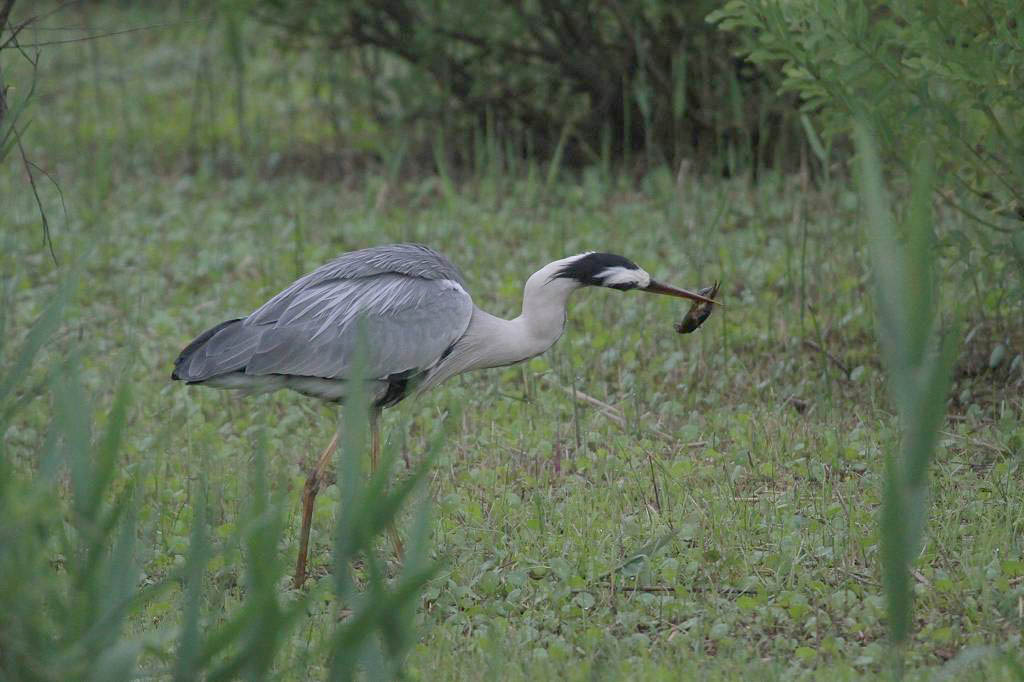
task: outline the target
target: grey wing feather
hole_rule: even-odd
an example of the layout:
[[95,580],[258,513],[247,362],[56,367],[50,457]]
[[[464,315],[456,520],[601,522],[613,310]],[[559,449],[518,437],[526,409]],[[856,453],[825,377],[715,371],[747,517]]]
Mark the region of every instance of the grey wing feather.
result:
[[198,380],[241,370],[250,375],[281,374],[344,379],[350,372],[360,326],[367,330],[367,365],[363,370],[367,378],[384,378],[388,375],[430,368],[465,331],[473,312],[472,299],[462,286],[461,273],[440,254],[419,245],[393,245],[345,254],[292,284],[240,323],[228,326],[215,334],[190,360],[185,379]]
[[[246,319],[245,325],[276,323],[301,316],[305,307],[311,304],[315,305],[325,293],[330,293],[334,284],[345,281],[353,281],[381,275],[394,274],[429,280],[451,280],[465,288],[465,282],[459,270],[441,254],[427,247],[416,244],[396,244],[369,248],[346,253],[301,278],[262,306]],[[334,290],[335,297],[343,297],[348,293],[343,290]]]
[[379,378],[411,370],[424,370],[434,365],[449,346],[462,336],[472,315],[472,301],[462,288],[453,282],[423,280],[402,276],[389,276],[388,286],[393,295],[406,302],[402,305],[384,305],[382,301],[358,290],[364,287],[357,285],[353,296],[332,298],[333,305],[310,307],[304,315],[291,317],[287,321],[265,328],[257,350],[246,365],[246,374],[288,374],[329,378],[346,378],[355,351],[360,327],[364,327],[368,344],[365,373],[368,378]]

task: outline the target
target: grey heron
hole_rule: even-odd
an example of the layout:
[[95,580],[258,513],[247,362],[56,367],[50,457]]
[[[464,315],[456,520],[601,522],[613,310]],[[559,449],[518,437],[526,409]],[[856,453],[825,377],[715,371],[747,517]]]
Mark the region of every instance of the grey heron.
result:
[[[366,378],[371,407],[371,466],[376,470],[379,447],[379,413],[413,393],[421,393],[464,371],[517,364],[543,353],[559,339],[565,326],[568,299],[574,291],[587,285],[664,294],[712,305],[716,301],[702,294],[659,283],[631,260],[611,253],[587,252],[551,262],[526,279],[520,316],[507,321],[476,308],[458,269],[438,252],[418,244],[394,244],[347,252],[294,282],[248,316],[223,322],[198,335],[177,357],[171,379],[197,385],[262,392],[285,388],[329,402],[344,402],[359,328],[366,334],[368,349],[358,375]],[[298,588],[304,581],[313,506],[338,440],[337,431],[308,477],[303,492],[303,515],[294,583]],[[392,534],[398,551],[401,546],[396,534]]]

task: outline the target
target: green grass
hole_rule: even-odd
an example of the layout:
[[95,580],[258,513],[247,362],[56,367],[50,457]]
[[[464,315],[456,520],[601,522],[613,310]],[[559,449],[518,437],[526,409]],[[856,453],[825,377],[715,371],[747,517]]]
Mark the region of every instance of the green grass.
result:
[[[445,437],[429,474],[431,551],[443,567],[422,593],[415,615],[419,638],[405,661],[412,679],[854,678],[883,676],[887,629],[877,528],[887,453],[900,442],[873,336],[873,313],[856,192],[840,180],[814,191],[795,178],[765,177],[758,185],[652,171],[637,184],[596,170],[556,177],[540,164],[509,176],[496,171],[473,183],[379,171],[320,180],[301,172],[313,142],[330,132],[310,101],[312,63],[278,63],[270,51],[247,52],[248,150],[240,149],[230,58],[213,22],[45,50],[26,145],[30,158],[57,175],[69,210],[65,220],[55,192],[42,183],[60,269],[41,245],[37,210],[14,154],[0,175],[6,361],[73,267],[79,275],[61,324],[24,384],[30,387],[74,352],[87,400],[80,403],[100,434],[120,383],[132,385],[111,492],[135,489],[133,509],[141,587],[185,569],[197,518],[207,524],[210,549],[198,610],[203,628],[225,624],[246,607],[245,576],[259,560],[244,539],[252,472],[264,450],[268,503],[284,522],[275,558],[289,566],[297,546],[298,502],[307,467],[331,435],[336,412],[296,395],[245,398],[168,382],[173,357],[194,335],[222,319],[247,313],[294,278],[344,250],[397,240],[425,241],[462,267],[478,305],[495,314],[516,315],[525,277],[550,260],[591,248],[622,253],[662,280],[693,288],[722,278],[725,307],[693,336],[677,336],[671,327],[685,307],[636,293],[588,290],[573,297],[566,334],[550,352],[521,366],[459,377],[420,401],[387,412],[383,428],[397,450],[396,477],[427,456],[438,423]],[[913,573],[916,617],[906,655],[909,678],[924,678],[953,658],[955,678],[1014,679],[998,652],[1020,647],[1024,593],[1021,390],[1021,304],[1000,294],[1011,261],[943,249],[939,278],[947,316],[960,298],[968,332],[930,475],[931,513]],[[337,624],[337,597],[325,590],[310,601],[273,659],[273,678],[324,678],[330,663],[316,655]],[[142,670],[164,670],[176,651],[181,613],[191,594],[175,582],[126,618],[124,635],[146,641]],[[56,405],[45,390],[18,412],[3,439],[14,473],[35,477]],[[314,522],[312,569],[317,582],[330,581],[332,541],[340,493],[334,485],[322,492]],[[209,50],[210,104],[192,127],[198,44]],[[96,25],[138,25],[161,17],[107,11],[92,18]],[[573,388],[616,407],[626,427],[567,395]],[[937,235],[951,240],[963,218],[939,211]],[[295,600],[283,573],[273,587],[284,604]],[[353,145],[366,126],[354,116],[348,143]],[[57,497],[70,506],[69,485],[60,483]],[[207,512],[196,512],[204,489]]]

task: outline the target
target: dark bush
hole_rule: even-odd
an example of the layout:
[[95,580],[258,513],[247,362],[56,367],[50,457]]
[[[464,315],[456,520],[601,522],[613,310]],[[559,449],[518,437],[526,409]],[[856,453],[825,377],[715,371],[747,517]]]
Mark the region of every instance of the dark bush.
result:
[[626,160],[651,164],[720,160],[727,170],[772,165],[795,158],[792,149],[802,141],[794,131],[791,101],[776,96],[776,83],[756,67],[735,58],[739,37],[718,31],[704,19],[719,3],[709,0],[682,3],[629,0],[537,0],[360,1],[337,3],[327,0],[255,0],[254,15],[280,28],[281,45],[287,49],[310,47],[345,56],[364,74],[361,83],[346,82],[345,99],[366,103],[380,126],[403,131],[429,159],[441,140],[448,161],[464,164],[478,155],[479,142],[500,146],[502,155],[545,159],[560,156],[572,164]]

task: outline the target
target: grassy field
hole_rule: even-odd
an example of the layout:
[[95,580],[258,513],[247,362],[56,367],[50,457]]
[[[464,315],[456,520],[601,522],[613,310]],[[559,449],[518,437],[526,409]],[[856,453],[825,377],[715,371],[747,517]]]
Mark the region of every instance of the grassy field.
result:
[[[598,168],[575,174],[532,163],[509,171],[488,166],[467,182],[369,169],[317,151],[317,140],[383,144],[365,120],[333,132],[316,107],[315,63],[250,53],[244,71],[231,66],[220,32],[191,24],[44,49],[25,153],[59,181],[67,213],[50,183],[37,176],[60,268],[40,242],[39,215],[17,153],[1,173],[5,359],[71,271],[79,280],[57,335],[38,363],[38,377],[73,353],[79,361],[90,410],[101,423],[121,380],[133,388],[114,489],[137,486],[140,584],[158,581],[186,560],[199,480],[210,490],[210,530],[215,552],[204,576],[203,623],[217,624],[242,607],[247,561],[291,564],[297,544],[299,494],[312,459],[333,433],[335,411],[290,394],[245,398],[168,382],[173,357],[194,335],[221,320],[246,314],[298,276],[349,248],[409,239],[437,247],[462,268],[478,306],[505,317],[517,315],[524,279],[548,261],[585,250],[621,252],[662,280],[693,288],[721,279],[726,303],[695,336],[679,336],[671,328],[686,306],[633,293],[591,290],[574,295],[565,336],[550,352],[519,367],[467,375],[385,414],[385,435],[399,452],[396,477],[421,458],[436,424],[443,423],[444,445],[430,474],[432,553],[443,566],[422,595],[415,617],[419,638],[405,662],[411,679],[855,679],[883,676],[886,645],[877,528],[884,451],[896,445],[897,433],[877,355],[856,192],[841,179],[814,189],[798,177],[724,180],[654,170],[638,181]],[[954,679],[1014,679],[999,651],[1017,652],[1024,623],[1024,512],[1020,460],[1024,448],[1021,304],[1001,294],[1014,263],[972,254],[962,257],[945,247],[942,276],[945,315],[965,317],[965,342],[932,475],[932,514],[916,569],[917,623],[908,658],[912,678],[928,678],[939,669]],[[267,451],[267,482],[287,526],[275,556],[254,557],[240,549],[238,520],[247,501],[247,473],[260,447]],[[274,678],[317,679],[326,673],[318,648],[338,617],[337,603],[313,600],[274,659]],[[48,431],[53,400],[45,392],[22,408],[3,438],[17,473],[31,476]],[[131,616],[128,635],[146,637],[152,669],[174,648],[183,592],[175,586]],[[313,522],[313,578],[327,578],[338,488],[324,490]],[[162,17],[110,13],[72,16],[105,27],[158,22]],[[939,239],[970,227],[956,214],[940,214]],[[13,72],[23,93],[28,75],[22,63]],[[574,389],[611,407],[571,398]],[[280,596],[294,598],[282,573]]]

